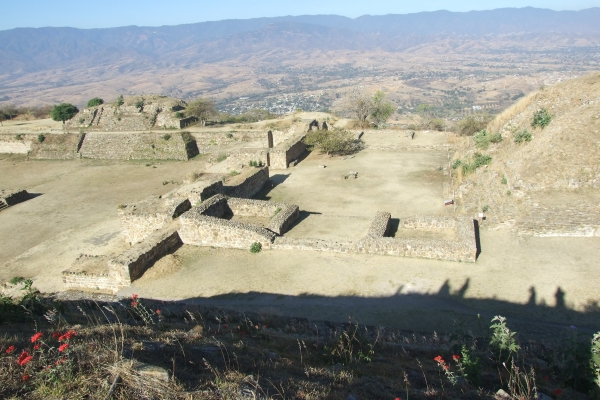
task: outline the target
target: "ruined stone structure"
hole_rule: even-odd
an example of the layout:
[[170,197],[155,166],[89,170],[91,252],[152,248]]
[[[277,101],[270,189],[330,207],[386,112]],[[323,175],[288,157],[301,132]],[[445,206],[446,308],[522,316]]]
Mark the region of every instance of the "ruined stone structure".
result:
[[272,169],[287,169],[293,161],[297,160],[306,150],[306,145],[304,142],[305,135],[298,135],[276,146],[270,153],[270,165]]
[[223,189],[222,193],[230,197],[249,198],[253,196],[260,191],[269,180],[269,167],[264,167],[260,168],[247,168],[241,172],[241,174],[234,177],[227,181]]
[[4,190],[0,189],[0,210],[7,208],[14,205],[25,201],[29,199],[30,197],[29,193],[25,190]]
[[45,133],[40,135],[36,134],[0,135],[0,153],[27,154],[28,158],[33,159],[74,159],[80,157],[79,151],[83,138],[84,134],[49,134]]
[[123,104],[119,106],[115,103],[111,104],[104,104],[97,106],[83,109],[79,113],[66,123],[68,128],[75,129],[83,128],[89,131],[101,131],[105,132],[116,131],[141,131],[159,128],[169,128],[180,129],[195,121],[195,118],[185,118],[177,116],[177,112],[184,109],[187,105],[184,101],[160,96],[136,96],[125,98]]
[[144,133],[98,133],[92,132],[86,134],[80,151],[82,158],[132,160],[148,160],[152,159],[169,160],[187,160],[198,154],[198,149],[190,134],[177,132],[171,133],[158,133],[154,132]]

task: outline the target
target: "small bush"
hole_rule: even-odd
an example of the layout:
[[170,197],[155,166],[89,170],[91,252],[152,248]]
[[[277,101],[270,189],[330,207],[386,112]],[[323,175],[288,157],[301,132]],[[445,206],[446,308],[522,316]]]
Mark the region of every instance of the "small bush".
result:
[[455,160],[452,164],[452,168],[454,169],[457,169],[462,163],[463,162],[459,159]]
[[499,133],[493,134],[488,132],[484,129],[477,133],[473,137],[475,144],[478,148],[487,149],[490,143],[498,143],[502,141],[502,135]]
[[514,139],[515,143],[519,144],[524,142],[528,142],[532,140],[532,135],[527,130],[523,130],[514,134]]
[[100,98],[96,97],[91,99],[90,99],[87,104],[87,106],[88,108],[98,106],[103,104],[104,102],[104,100]]
[[25,278],[18,276],[16,276],[10,279],[12,280],[8,281],[13,285],[15,285],[25,280]]
[[262,250],[262,246],[261,243],[257,242],[254,242],[250,247],[250,252],[253,253],[258,253]]
[[503,176],[502,180],[501,178],[501,183],[505,185],[508,183],[507,180],[506,176]]
[[167,141],[171,138],[171,135],[169,134],[165,134],[164,136],[163,134],[163,138],[166,142]]
[[229,139],[233,138],[233,134],[229,132],[230,133],[226,133],[226,138],[230,138]]
[[85,120],[83,117],[80,117],[78,120],[79,124],[83,124]]
[[478,168],[484,165],[489,165],[492,160],[491,156],[487,155],[483,155],[480,153],[475,153],[472,163],[461,162],[462,167],[462,171],[465,175],[469,174],[473,172]]
[[138,112],[142,112],[144,105],[144,101],[145,100],[141,99],[137,101],[136,100],[135,107],[140,111]]
[[234,176],[241,174],[235,170],[233,170],[229,172],[229,176],[233,177]]
[[21,134],[17,134],[16,136],[15,134],[15,139],[18,140],[23,140],[23,135]]
[[329,155],[343,155],[355,153],[361,150],[364,144],[361,139],[356,139],[352,133],[346,130],[335,128],[329,131],[321,130],[313,130],[307,133],[304,142],[311,149],[317,149]]
[[45,138],[45,136],[44,135],[40,133],[37,138],[38,142],[40,143],[44,142]]
[[444,129],[446,128],[446,122],[442,119],[438,118],[434,118],[436,119],[431,120],[430,125],[433,130],[440,131],[440,132],[445,130]]
[[533,119],[531,124],[533,128],[539,127],[543,129],[544,128],[549,125],[552,119],[552,115],[544,108],[541,109],[535,112]]
[[176,112],[175,114],[175,118],[184,118],[184,114],[181,112]]
[[123,95],[120,95],[118,99],[117,100],[117,106],[122,106],[124,104],[124,100]]
[[484,213],[488,212],[490,208],[489,205],[484,205],[482,208],[482,212]]
[[222,153],[218,154],[217,158],[217,162],[221,162],[225,160],[226,158],[227,160],[227,155],[225,153]]

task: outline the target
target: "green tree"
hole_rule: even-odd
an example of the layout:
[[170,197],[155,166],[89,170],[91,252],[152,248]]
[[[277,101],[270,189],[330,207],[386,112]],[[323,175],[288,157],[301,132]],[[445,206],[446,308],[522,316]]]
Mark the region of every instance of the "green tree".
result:
[[120,95],[117,100],[117,106],[120,106],[124,104],[124,100],[123,95]]
[[104,100],[100,98],[96,97],[91,99],[90,99],[87,104],[87,106],[88,108],[98,106],[103,104],[104,102]]
[[480,131],[486,128],[488,124],[492,118],[487,114],[479,114],[477,115],[469,116],[458,122],[457,127],[457,134],[464,136],[471,136]]
[[200,120],[202,126],[205,126],[207,120],[212,117],[218,114],[215,104],[213,100],[200,98],[189,103],[185,110],[185,115],[188,117],[192,116]]
[[377,126],[379,127],[385,124],[385,123],[395,110],[394,106],[389,102],[384,101],[385,97],[385,93],[379,89],[374,95],[372,99],[372,103],[373,105],[371,113],[371,117]]
[[64,126],[65,121],[69,120],[79,112],[78,108],[71,104],[67,103],[61,103],[61,104],[54,106],[50,114],[51,118],[55,121],[62,121]]

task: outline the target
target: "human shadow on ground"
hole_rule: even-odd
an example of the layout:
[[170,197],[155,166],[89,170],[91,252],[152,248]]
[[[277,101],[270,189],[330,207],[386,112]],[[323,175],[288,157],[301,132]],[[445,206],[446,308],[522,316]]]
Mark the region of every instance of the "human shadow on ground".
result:
[[269,200],[272,198],[269,195],[272,189],[286,181],[290,174],[277,174],[270,176],[269,181],[267,181],[263,187],[258,193],[253,196],[254,199],[261,200]]

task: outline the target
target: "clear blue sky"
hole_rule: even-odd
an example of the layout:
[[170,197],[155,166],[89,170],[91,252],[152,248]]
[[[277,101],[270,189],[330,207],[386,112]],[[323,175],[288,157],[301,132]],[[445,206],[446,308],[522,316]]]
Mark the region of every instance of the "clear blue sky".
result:
[[354,18],[363,15],[405,14],[426,11],[444,10],[457,11],[484,10],[507,7],[524,7],[529,6],[559,10],[578,10],[600,6],[600,0],[464,0],[460,1],[436,0],[250,0],[112,0],[87,1],[82,0],[0,0],[4,4],[0,5],[0,30],[22,27],[67,26],[81,28],[95,28],[125,26],[129,25],[150,26],[173,25],[227,19],[242,19],[291,15],[335,14]]

